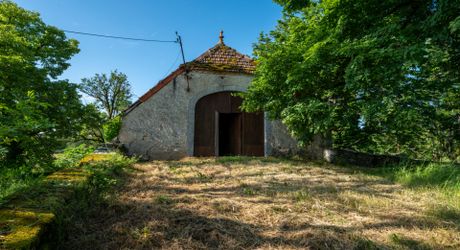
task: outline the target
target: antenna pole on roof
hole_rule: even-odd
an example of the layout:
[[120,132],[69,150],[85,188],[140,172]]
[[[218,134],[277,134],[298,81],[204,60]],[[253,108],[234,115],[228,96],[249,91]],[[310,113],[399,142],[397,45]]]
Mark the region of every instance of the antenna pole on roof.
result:
[[181,51],[183,62],[183,63],[185,70],[185,76],[187,83],[187,92],[191,91],[190,90],[190,87],[189,80],[187,64],[186,65],[185,57],[184,53],[182,40],[180,35],[179,35],[177,31],[176,30],[177,42],[179,43]]

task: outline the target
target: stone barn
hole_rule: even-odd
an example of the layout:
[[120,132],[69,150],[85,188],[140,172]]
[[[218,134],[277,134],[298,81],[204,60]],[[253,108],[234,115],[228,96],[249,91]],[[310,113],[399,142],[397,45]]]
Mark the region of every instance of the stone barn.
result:
[[268,120],[264,113],[247,113],[240,110],[242,99],[234,94],[245,91],[251,82],[255,68],[255,62],[249,57],[238,52],[224,44],[222,32],[218,44],[194,60],[180,67],[148,91],[124,112],[122,119],[122,125],[118,138],[119,142],[129,155],[137,155],[145,159],[177,159],[188,156],[213,156],[236,155],[259,156],[294,154],[298,153],[297,142],[291,137],[282,123],[278,121]]

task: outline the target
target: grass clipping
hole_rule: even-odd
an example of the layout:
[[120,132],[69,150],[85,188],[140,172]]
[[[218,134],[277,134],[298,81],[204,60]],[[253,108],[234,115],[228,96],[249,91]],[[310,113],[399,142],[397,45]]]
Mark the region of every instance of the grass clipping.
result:
[[380,177],[369,175],[360,170],[269,158],[228,157],[215,159],[201,159],[191,158],[178,161],[160,161],[136,164],[133,170],[125,176],[124,183],[106,197],[105,202],[96,206],[84,216],[75,220],[62,247],[72,249],[144,249],[156,248],[175,249],[376,249],[460,249],[460,233],[459,208],[452,198],[434,188],[420,189],[405,188]]

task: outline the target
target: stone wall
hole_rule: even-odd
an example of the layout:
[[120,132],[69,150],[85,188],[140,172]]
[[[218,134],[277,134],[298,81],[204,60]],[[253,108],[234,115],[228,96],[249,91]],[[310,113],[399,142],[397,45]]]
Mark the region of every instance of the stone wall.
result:
[[[190,90],[187,92],[187,83],[184,73],[178,76],[149,99],[132,110],[123,117],[122,126],[118,139],[129,155],[137,155],[146,160],[151,159],[176,159],[193,155],[194,135],[195,103],[201,98],[212,93],[224,91],[234,91],[245,92],[253,76],[241,74],[222,74],[206,72],[194,72],[189,73]],[[296,141],[289,134],[284,126],[278,121],[270,121],[265,118],[265,154],[269,155],[289,153],[295,153],[299,152]]]
[[268,119],[266,115],[265,124],[265,155],[270,156],[289,156],[293,155],[304,154],[303,150],[298,147],[298,143],[289,133],[286,127],[282,122],[277,120],[273,121]]
[[[364,167],[381,167],[387,165],[391,165],[400,163],[404,161],[408,161],[408,159],[403,157],[387,155],[379,155],[363,153],[358,152],[350,150],[342,149],[325,149],[323,155],[325,161],[336,164],[343,164],[359,166]],[[418,162],[414,160],[410,161]]]

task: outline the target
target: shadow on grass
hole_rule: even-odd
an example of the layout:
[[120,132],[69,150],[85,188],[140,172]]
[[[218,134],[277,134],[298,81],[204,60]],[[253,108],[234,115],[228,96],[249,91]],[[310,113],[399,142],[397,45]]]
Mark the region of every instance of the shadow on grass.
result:
[[[332,226],[305,225],[300,229],[281,228],[280,231],[293,230],[300,230],[293,236],[269,236],[264,233],[268,228],[258,225],[242,222],[234,219],[204,216],[190,210],[175,207],[169,203],[167,207],[163,204],[154,204],[134,203],[132,204],[118,204],[114,206],[95,209],[89,216],[70,229],[68,236],[59,247],[67,249],[120,249],[129,248],[142,249],[163,248],[212,249],[249,249],[270,247],[280,247],[320,249],[388,249],[388,246],[373,241],[359,235],[355,228],[344,228]],[[150,210],[144,208],[149,206]]]
[[429,209],[427,214],[429,215],[447,222],[449,222],[455,224],[460,230],[460,210],[457,208],[451,206],[447,206],[444,205],[435,207]]
[[[308,203],[314,199],[320,200],[326,204],[337,203],[336,207],[328,207],[338,214],[349,212],[359,214],[360,200],[350,198],[344,199],[343,194],[349,191],[374,197],[391,198],[395,187],[390,183],[377,179],[329,184],[321,181],[326,178],[334,179],[333,173],[317,172],[313,179],[304,178],[300,180],[279,180],[271,177],[271,173],[263,174],[257,183],[240,182],[245,178],[257,178],[259,173],[235,173],[229,177],[220,173],[218,168],[213,174],[205,174],[191,168],[207,165],[244,164],[268,165],[282,162],[289,165],[279,169],[293,175],[303,165],[283,160],[246,157],[228,157],[198,161],[164,162],[170,171],[177,171],[182,168],[190,173],[188,177],[179,177],[175,174],[160,173],[161,177],[149,183],[147,176],[138,176],[134,178],[146,178],[136,185],[122,188],[119,192],[128,192],[129,199],[117,199],[116,194],[104,203],[98,204],[90,208],[84,216],[74,218],[68,227],[68,235],[61,243],[60,247],[67,249],[117,249],[124,248],[147,249],[157,248],[218,249],[285,248],[314,249],[383,249],[396,248],[425,249],[431,247],[424,242],[401,235],[391,236],[387,245],[364,237],[362,233],[367,230],[383,231],[403,229],[409,231],[414,229],[429,230],[447,226],[425,218],[406,214],[375,214],[372,221],[367,221],[357,225],[342,225],[295,222],[258,224],[245,219],[244,215],[240,213],[243,206],[253,207],[271,205],[271,209],[276,213],[286,213],[287,218],[294,212],[282,206],[285,204]],[[459,218],[457,212],[442,211],[436,216],[446,216],[451,219]],[[328,168],[338,172],[356,171],[350,169]],[[234,200],[244,200],[244,203],[233,205]],[[226,181],[231,177],[236,181],[230,185]],[[408,206],[398,208],[408,210],[414,208]],[[217,212],[207,213],[207,208]],[[213,182],[225,184],[213,186]],[[433,248],[443,248],[434,244]],[[191,184],[198,184],[192,189]]]
[[407,237],[396,234],[392,234],[390,237],[391,241],[397,245],[398,246],[403,247],[409,249],[423,250],[427,250],[432,249],[432,247],[428,245],[418,241],[411,239]]

